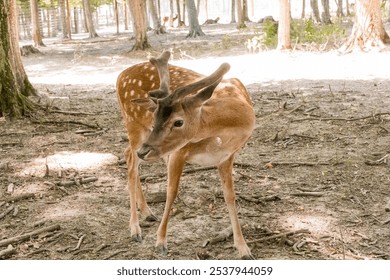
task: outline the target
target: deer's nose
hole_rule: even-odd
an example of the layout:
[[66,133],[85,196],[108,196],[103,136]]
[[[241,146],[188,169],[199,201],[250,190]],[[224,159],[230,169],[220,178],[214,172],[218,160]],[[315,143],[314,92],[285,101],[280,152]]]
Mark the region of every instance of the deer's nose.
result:
[[150,145],[144,144],[137,152],[138,157],[143,160],[146,160],[147,158],[147,156],[153,149]]

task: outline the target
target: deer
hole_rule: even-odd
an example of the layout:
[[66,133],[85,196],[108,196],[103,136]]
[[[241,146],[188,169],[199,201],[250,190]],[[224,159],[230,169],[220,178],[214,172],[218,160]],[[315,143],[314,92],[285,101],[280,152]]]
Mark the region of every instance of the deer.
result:
[[238,78],[222,79],[231,67],[227,62],[222,64],[208,77],[188,69],[168,64],[171,53],[166,51],[156,58],[152,57],[149,61],[134,65],[122,71],[117,78],[116,89],[118,101],[127,131],[129,142],[124,154],[128,167],[128,185],[130,201],[130,229],[132,240],[142,242],[142,236],[137,213],[137,206],[142,217],[149,221],[158,221],[148,205],[141,187],[138,167],[141,161],[150,162],[163,158],[167,166],[167,191],[164,211],[158,228],[155,248],[163,255],[167,255],[167,235],[169,214],[177,195],[181,174],[186,163],[217,167],[232,228],[234,244],[241,259],[254,259],[244,238],[238,218],[233,180],[233,165],[235,154],[242,149],[252,134],[255,124],[255,116],[251,98],[246,88]]

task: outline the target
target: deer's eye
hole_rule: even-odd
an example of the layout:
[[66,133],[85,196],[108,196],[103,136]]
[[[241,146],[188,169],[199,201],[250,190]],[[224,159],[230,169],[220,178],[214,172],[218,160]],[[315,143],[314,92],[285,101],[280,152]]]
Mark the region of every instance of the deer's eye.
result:
[[183,122],[184,124],[183,120],[176,120],[174,123],[174,127],[179,127],[183,126]]

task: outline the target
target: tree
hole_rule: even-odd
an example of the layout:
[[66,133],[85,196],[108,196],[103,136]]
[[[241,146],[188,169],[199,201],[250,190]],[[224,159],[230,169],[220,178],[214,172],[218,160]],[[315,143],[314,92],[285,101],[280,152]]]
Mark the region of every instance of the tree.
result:
[[31,111],[33,107],[32,103],[28,98],[28,96],[37,94],[35,90],[29,81],[24,69],[21,58],[19,46],[17,26],[16,7],[15,0],[2,1],[3,4],[0,7],[0,117],[10,116],[11,117],[16,117],[24,115]]
[[313,14],[314,19],[317,23],[321,22],[320,13],[319,14],[318,0],[310,0],[310,2]]
[[89,38],[92,38],[99,37],[95,29],[92,17],[91,5],[90,0],[82,0],[83,9],[87,27],[89,35]]
[[305,10],[306,6],[305,0],[302,0],[302,6],[301,15],[301,19],[305,19],[306,15],[306,14]]
[[337,17],[342,17],[344,16],[343,9],[343,0],[337,0],[337,11],[336,13]]
[[322,16],[321,17],[322,23],[327,24],[332,24],[331,19],[330,13],[329,0],[321,0],[321,1],[323,8]]
[[71,38],[70,31],[68,28],[67,19],[66,5],[65,1],[67,0],[59,0],[60,16],[61,25],[62,31],[62,38],[65,39],[69,39]]
[[146,14],[145,12],[146,8],[146,4],[145,0],[127,0],[129,6],[133,21],[133,31],[135,38],[135,43],[131,50],[144,50],[150,47],[147,36],[147,29]]
[[194,0],[186,0],[186,4],[189,21],[189,33],[186,38],[191,37],[203,36],[205,35],[200,26],[198,20],[196,8]]
[[165,31],[165,27],[162,26],[160,20],[158,16],[156,5],[154,0],[148,0],[149,10],[152,18],[153,24],[153,29],[156,34],[159,34],[166,33]]
[[42,37],[39,19],[38,12],[39,14],[38,5],[38,1],[36,0],[30,0],[31,13],[32,25],[32,29],[34,45],[36,47],[41,46],[45,46],[43,42]]
[[280,15],[278,29],[278,42],[277,49],[280,50],[284,50],[291,49],[290,30],[290,23],[291,19],[290,12],[290,0],[279,0],[279,7]]
[[245,19],[243,7],[242,0],[236,0],[237,8],[237,15],[238,19],[237,26],[238,29],[244,28],[246,27],[245,23]]
[[236,5],[235,1],[237,0],[231,0],[231,23],[236,23],[235,10],[236,12]]
[[346,53],[350,52],[354,50],[369,51],[373,49],[381,49],[385,47],[385,44],[390,44],[390,39],[384,28],[381,16],[380,4],[380,0],[357,0],[355,6],[356,12],[355,19],[351,34],[349,38],[346,42],[340,49],[341,52]]

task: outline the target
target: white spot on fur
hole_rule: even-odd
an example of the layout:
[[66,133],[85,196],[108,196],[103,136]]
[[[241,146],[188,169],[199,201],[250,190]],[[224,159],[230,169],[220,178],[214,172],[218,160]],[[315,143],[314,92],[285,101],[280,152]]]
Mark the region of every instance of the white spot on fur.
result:
[[152,83],[151,87],[154,88],[155,87],[155,83]]
[[141,88],[142,84],[142,80],[139,80],[138,82],[138,86],[140,86]]
[[135,84],[137,80],[135,78],[134,80],[133,78],[132,83]]
[[154,79],[154,75],[151,75],[150,77],[150,81],[152,81]]
[[132,96],[133,97],[135,93],[135,91],[133,90],[130,91],[130,96]]

